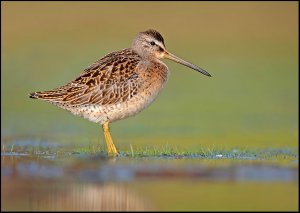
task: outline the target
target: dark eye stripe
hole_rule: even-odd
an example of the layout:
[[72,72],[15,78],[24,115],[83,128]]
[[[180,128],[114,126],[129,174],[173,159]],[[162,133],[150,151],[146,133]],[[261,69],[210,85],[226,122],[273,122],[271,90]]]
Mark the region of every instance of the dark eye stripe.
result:
[[163,48],[159,46],[159,51],[162,52],[165,50]]

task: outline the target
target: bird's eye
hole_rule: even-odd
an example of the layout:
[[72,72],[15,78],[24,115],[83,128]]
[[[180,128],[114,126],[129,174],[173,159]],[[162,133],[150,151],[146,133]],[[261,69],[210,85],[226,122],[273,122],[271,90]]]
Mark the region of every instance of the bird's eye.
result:
[[156,44],[154,43],[156,42],[152,41],[149,43],[153,46]]

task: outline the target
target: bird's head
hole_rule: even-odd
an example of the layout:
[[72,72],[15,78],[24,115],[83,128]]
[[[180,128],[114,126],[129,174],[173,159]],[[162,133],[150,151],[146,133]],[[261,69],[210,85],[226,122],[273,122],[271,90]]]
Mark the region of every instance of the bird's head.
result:
[[150,59],[156,58],[157,59],[161,59],[165,58],[176,62],[186,66],[199,72],[210,77],[212,76],[206,71],[201,68],[182,59],[174,55],[167,51],[165,47],[164,40],[161,34],[155,30],[151,29],[150,29],[143,32],[138,33],[134,40],[133,41],[131,48],[143,58]]

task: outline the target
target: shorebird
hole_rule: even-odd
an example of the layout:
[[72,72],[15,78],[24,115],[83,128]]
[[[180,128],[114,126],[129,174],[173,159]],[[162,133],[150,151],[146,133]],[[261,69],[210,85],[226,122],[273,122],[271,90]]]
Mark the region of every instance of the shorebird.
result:
[[107,149],[109,155],[117,155],[118,152],[114,144],[110,133],[109,126],[111,122],[127,118],[136,114],[150,105],[160,93],[164,86],[169,76],[169,68],[160,60],[165,58],[169,59],[195,70],[207,76],[211,76],[207,71],[172,54],[166,50],[163,38],[160,33],[155,30],[150,29],[143,32],[138,33],[134,39],[130,48],[110,53],[97,61],[84,70],[82,74],[74,80],[61,87],[47,91],[30,93],[30,98],[39,99],[44,100],[69,111],[75,115],[80,116],[98,124],[102,125],[104,133]]

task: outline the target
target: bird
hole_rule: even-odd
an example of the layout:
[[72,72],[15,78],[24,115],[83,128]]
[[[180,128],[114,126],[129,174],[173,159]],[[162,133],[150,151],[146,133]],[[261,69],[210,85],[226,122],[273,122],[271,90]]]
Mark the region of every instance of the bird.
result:
[[168,59],[184,65],[205,75],[211,77],[209,73],[203,69],[178,57],[166,50],[164,39],[160,33],[153,29],[149,29],[138,33],[133,40],[131,47],[110,53],[95,62],[88,67],[74,80],[60,87],[51,90],[38,92],[33,92],[29,94],[30,98],[43,100],[69,111],[75,115],[85,118],[102,126],[107,147],[107,154],[113,156],[120,155],[113,141],[109,127],[110,123],[135,115],[150,105],[160,93],[164,87],[168,79],[170,71],[162,59]]

